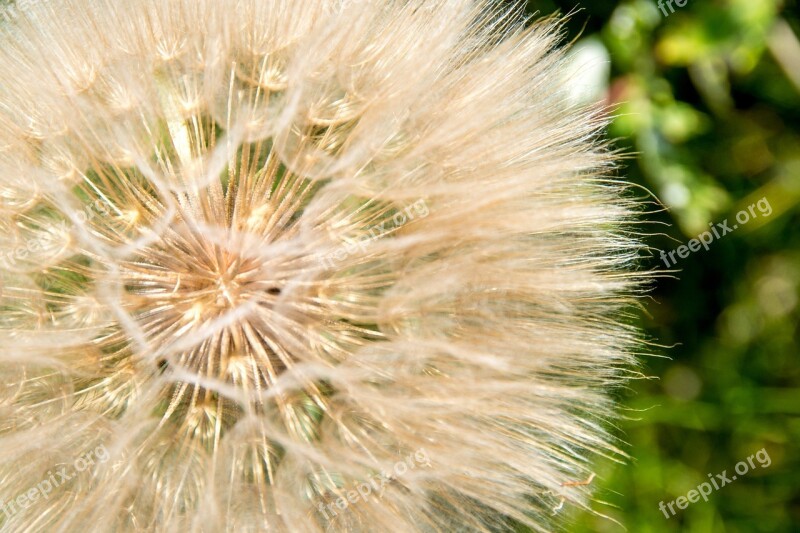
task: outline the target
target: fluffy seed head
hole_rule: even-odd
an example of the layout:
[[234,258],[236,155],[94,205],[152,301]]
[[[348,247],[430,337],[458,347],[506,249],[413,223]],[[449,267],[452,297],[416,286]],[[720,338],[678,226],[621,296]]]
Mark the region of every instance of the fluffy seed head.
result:
[[[640,282],[631,269],[640,247],[625,228],[634,209],[610,174],[611,157],[598,138],[602,114],[569,104],[556,23],[527,24],[518,8],[483,0],[128,0],[51,0],[30,5],[0,30],[0,357],[0,522],[9,531],[155,531],[493,531],[521,522],[545,531],[555,508],[586,505],[591,455],[617,453],[602,426],[613,412],[607,391],[625,379],[638,336],[620,320]],[[26,507],[13,500],[36,486],[41,494]]]

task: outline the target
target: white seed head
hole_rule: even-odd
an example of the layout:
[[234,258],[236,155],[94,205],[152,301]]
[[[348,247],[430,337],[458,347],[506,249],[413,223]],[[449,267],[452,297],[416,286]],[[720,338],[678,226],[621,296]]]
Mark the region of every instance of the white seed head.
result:
[[[614,159],[600,139],[603,113],[570,104],[556,20],[529,25],[518,8],[486,0],[52,0],[27,4],[0,33],[0,495],[6,503],[51,479],[48,497],[0,510],[3,531],[32,531],[496,531],[516,522],[547,531],[555,507],[587,504],[592,455],[618,453],[604,427],[614,412],[608,391],[626,380],[641,340],[624,319],[645,277],[633,270],[641,247],[628,226],[637,207],[611,175]],[[109,454],[76,472],[77,461],[100,446]],[[60,484],[53,475],[63,467],[74,476]]]

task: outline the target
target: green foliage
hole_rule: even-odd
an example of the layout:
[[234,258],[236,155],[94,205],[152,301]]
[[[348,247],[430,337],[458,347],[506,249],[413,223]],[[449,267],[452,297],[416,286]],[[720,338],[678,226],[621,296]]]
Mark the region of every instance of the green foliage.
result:
[[[728,219],[765,197],[773,213],[755,219],[678,262],[671,276],[662,278],[651,295],[644,324],[654,341],[667,346],[653,351],[662,357],[645,357],[643,372],[658,379],[640,380],[622,395],[628,418],[620,429],[632,459],[627,466],[602,464],[598,467],[596,512],[612,519],[572,511],[577,522],[569,531],[624,531],[613,519],[632,532],[763,532],[797,531],[800,518],[800,231],[800,11],[796,0],[691,0],[665,17],[655,0],[598,2],[574,12],[568,26],[570,38],[600,38],[612,58],[607,97],[618,111],[609,132],[626,152],[636,154],[622,171],[631,179],[654,193],[667,209],[646,217],[669,226],[650,226],[650,245],[657,250],[672,251],[708,229],[708,225]],[[733,473],[735,465],[765,447],[773,463],[767,467],[757,466],[738,479],[668,519],[659,509],[659,501],[670,502],[708,480],[708,474]],[[530,12],[574,11],[575,2],[530,1]],[[648,268],[668,270],[655,251]]]

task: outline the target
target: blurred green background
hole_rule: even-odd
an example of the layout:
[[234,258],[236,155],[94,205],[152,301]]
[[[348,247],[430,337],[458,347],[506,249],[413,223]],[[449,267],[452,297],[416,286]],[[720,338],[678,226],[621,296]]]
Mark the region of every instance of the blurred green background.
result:
[[[672,277],[661,277],[648,299],[643,324],[653,341],[667,346],[653,351],[662,357],[645,357],[642,371],[653,379],[639,380],[620,394],[628,415],[618,431],[631,457],[628,465],[598,464],[594,510],[608,518],[572,511],[567,531],[590,532],[620,531],[757,532],[800,531],[800,304],[800,8],[797,0],[688,0],[684,7],[664,5],[667,17],[654,0],[580,3],[533,0],[527,8],[534,14],[572,13],[567,37],[577,40],[576,62],[596,66],[578,80],[601,87],[593,95],[619,107],[609,133],[631,157],[620,172],[658,197],[666,209],[646,217],[668,225],[646,225],[644,231],[663,234],[647,239],[654,249],[670,251],[727,218],[733,227],[736,213],[766,196],[773,213],[758,217],[676,264]],[[726,469],[730,478],[736,464],[765,447],[772,465],[755,468],[723,488],[667,519],[659,509],[659,502],[671,502]],[[668,270],[655,251],[645,267]]]

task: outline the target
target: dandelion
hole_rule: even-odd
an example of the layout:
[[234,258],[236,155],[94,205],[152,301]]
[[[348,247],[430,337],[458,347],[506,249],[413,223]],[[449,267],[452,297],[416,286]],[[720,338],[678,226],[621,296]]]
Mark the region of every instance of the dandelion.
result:
[[[634,270],[641,247],[628,226],[637,207],[612,177],[613,157],[599,136],[605,120],[599,110],[570,105],[557,20],[529,24],[520,7],[482,0],[129,0],[49,0],[30,4],[0,30],[0,258],[0,499],[23,504],[0,509],[4,531],[495,531],[521,524],[547,531],[555,508],[589,505],[592,456],[620,454],[604,427],[615,411],[608,392],[628,378],[640,337],[624,320],[644,278]],[[99,445],[109,453],[38,500],[16,498]],[[366,483],[373,483],[369,494],[349,497]]]

